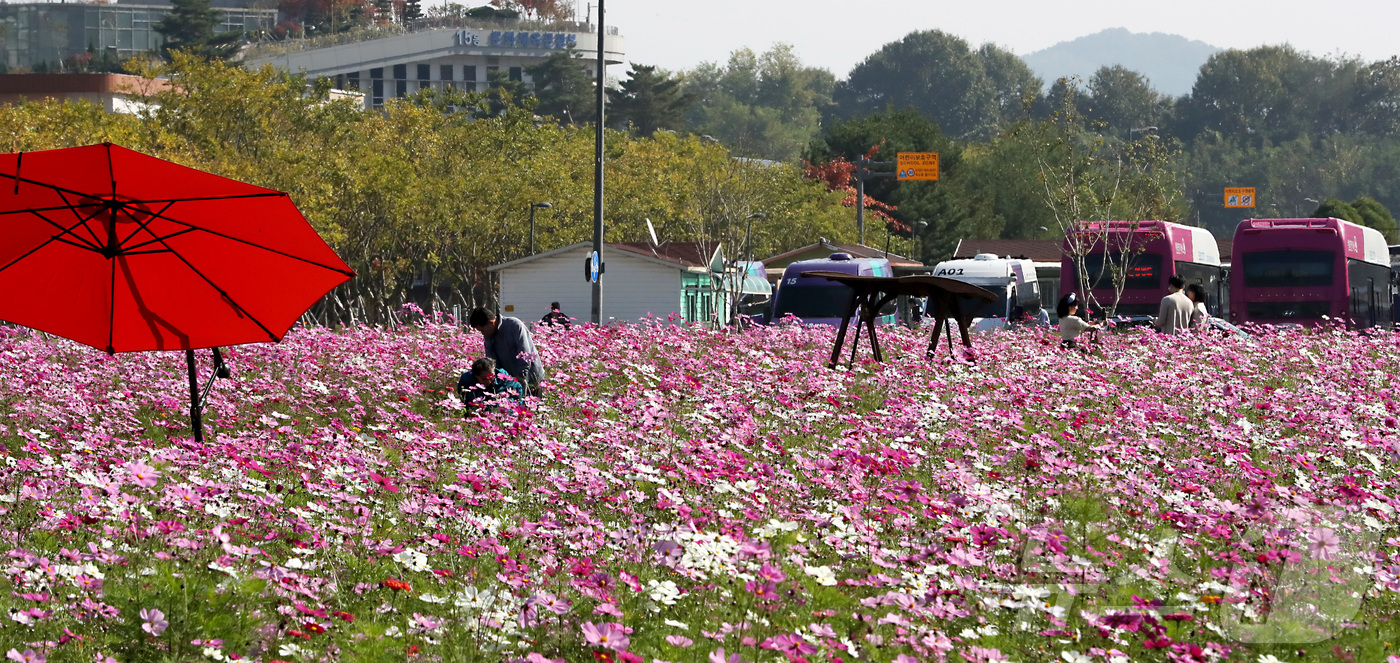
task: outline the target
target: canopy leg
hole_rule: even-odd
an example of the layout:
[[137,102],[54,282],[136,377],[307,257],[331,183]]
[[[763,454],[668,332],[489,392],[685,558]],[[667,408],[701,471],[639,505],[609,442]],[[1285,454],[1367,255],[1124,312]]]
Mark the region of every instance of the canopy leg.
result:
[[190,410],[193,434],[196,442],[203,442],[200,400],[200,392],[198,383],[194,349],[186,350],[186,355],[189,377],[191,405]]
[[881,349],[879,344],[874,321],[877,314],[878,310],[867,311],[866,321],[874,358],[878,363],[883,361]]
[[839,357],[844,345],[845,338],[850,320],[853,314],[854,302],[854,298],[851,307],[849,307],[839,329],[832,352],[830,364],[830,368],[835,368],[839,363]]
[[858,350],[861,331],[864,321],[864,307],[866,302],[864,297],[857,297],[853,299],[854,311],[856,317],[855,334],[852,344],[852,350],[849,364],[853,367]]

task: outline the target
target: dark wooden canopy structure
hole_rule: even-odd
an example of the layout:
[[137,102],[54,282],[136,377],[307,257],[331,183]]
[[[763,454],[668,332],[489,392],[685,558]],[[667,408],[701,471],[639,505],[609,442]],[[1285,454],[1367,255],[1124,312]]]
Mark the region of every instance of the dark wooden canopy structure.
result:
[[830,364],[833,368],[838,364],[851,318],[859,316],[852,345],[850,362],[854,362],[859,343],[861,325],[867,328],[875,361],[883,361],[874,322],[880,311],[890,300],[901,295],[927,298],[929,313],[936,321],[926,356],[932,358],[940,334],[946,327],[950,353],[953,347],[952,332],[952,321],[956,321],[959,327],[963,346],[972,348],[969,329],[978,301],[997,301],[997,294],[980,287],[948,278],[923,275],[892,277],[861,276],[831,271],[809,271],[801,273],[803,277],[822,277],[847,285],[854,293],[848,306],[833,347]]

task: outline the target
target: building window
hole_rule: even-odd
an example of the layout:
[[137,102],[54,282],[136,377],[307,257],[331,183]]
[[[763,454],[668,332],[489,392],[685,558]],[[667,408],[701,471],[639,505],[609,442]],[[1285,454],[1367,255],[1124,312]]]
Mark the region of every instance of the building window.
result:
[[419,81],[425,83],[430,80],[431,66],[426,64],[419,64],[417,67],[417,77]]
[[407,80],[397,80],[395,83],[395,97],[402,98],[407,96]]
[[347,90],[360,90],[360,74],[357,70],[356,72],[351,72],[346,75]]
[[335,89],[339,89],[343,90],[347,88],[345,88],[345,78],[346,78],[344,74],[336,75],[334,85]]
[[467,65],[463,67],[463,80],[466,82],[474,83],[478,81],[477,74],[477,67],[474,65]]
[[440,80],[445,81],[450,81],[454,80],[454,76],[453,65],[440,65]]
[[383,68],[374,68],[370,70],[370,79],[383,79]]
[[523,67],[509,67],[509,79],[518,82],[523,80]]
[[383,105],[384,99],[384,81],[381,79],[374,79],[372,83],[372,107],[379,107]]
[[393,66],[393,78],[396,80],[405,80],[407,77],[407,65],[402,64]]

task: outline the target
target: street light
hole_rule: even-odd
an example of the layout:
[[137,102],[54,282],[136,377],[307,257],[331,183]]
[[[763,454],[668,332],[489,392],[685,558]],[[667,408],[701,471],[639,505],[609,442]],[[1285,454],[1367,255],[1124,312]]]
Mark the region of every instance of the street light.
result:
[[552,209],[552,204],[548,202],[536,202],[530,204],[529,213],[529,222],[530,226],[529,235],[529,253],[526,255],[533,255],[535,252],[535,210],[538,208]]

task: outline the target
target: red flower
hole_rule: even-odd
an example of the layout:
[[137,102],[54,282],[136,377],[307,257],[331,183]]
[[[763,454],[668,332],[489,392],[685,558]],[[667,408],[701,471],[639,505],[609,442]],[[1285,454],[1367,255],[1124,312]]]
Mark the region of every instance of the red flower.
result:
[[615,663],[615,659],[612,652],[605,650],[595,650],[593,653],[595,660],[601,663]]
[[411,586],[409,583],[398,580],[394,578],[387,578],[381,585],[392,590],[399,591],[411,592]]
[[317,622],[308,622],[303,625],[304,629],[314,634],[321,634],[326,632],[326,629]]
[[347,612],[341,611],[334,611],[331,615],[342,620],[348,623],[352,623],[355,621],[355,617],[351,614]]

